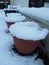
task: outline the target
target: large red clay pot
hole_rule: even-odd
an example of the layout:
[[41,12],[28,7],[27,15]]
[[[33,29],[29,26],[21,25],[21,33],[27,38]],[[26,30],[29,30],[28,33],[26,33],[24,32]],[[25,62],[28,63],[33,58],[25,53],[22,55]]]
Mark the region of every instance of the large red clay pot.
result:
[[39,27],[39,26],[34,23],[30,22],[18,22],[20,23],[15,23],[15,25],[12,25],[9,30],[10,30],[11,35],[12,34],[14,41],[15,47],[21,54],[25,55],[33,53],[38,46],[40,42],[38,41],[44,39],[45,39],[46,35],[47,37],[48,31],[46,28],[43,29]]
[[12,22],[7,22],[8,29],[12,24],[15,24]]
[[40,42],[38,41],[26,40],[21,39],[14,37],[13,36],[15,47],[19,53],[24,54],[22,55],[27,55],[33,53],[38,46]]

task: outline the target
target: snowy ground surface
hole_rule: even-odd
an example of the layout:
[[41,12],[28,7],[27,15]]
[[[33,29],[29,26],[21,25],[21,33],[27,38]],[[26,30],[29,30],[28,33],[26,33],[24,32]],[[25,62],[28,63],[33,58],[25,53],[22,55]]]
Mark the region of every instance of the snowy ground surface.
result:
[[[43,60],[39,58],[37,60],[33,60],[35,59],[37,55],[32,56],[34,55],[28,56],[22,56],[17,53],[15,54],[12,49],[14,43],[13,40],[12,35],[11,37],[10,33],[6,33],[6,32],[8,29],[5,21],[4,20],[4,12],[2,11],[0,11],[0,20],[1,18],[0,23],[0,65],[44,65]],[[1,12],[2,12],[2,13],[1,14]]]

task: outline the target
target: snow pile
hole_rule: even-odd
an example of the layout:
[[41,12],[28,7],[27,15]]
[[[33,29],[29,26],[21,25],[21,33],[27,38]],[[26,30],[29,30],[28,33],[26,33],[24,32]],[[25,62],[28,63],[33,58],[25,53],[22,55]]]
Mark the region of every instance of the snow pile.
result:
[[29,15],[27,16],[34,17],[36,19],[37,18],[41,19],[45,21],[48,21],[49,23],[49,8],[41,7],[43,8],[33,8],[35,7],[30,8],[26,8],[18,7],[17,9],[24,14]]
[[18,38],[26,40],[35,40],[33,41],[37,40],[41,40],[46,38],[44,37],[46,37],[48,33],[48,29],[44,28],[40,28],[40,26],[36,23],[32,21],[33,22],[20,22],[13,25],[9,28],[10,32],[12,35],[17,37]]
[[[9,16],[5,17],[5,21],[8,22],[17,22],[24,21],[25,20],[25,16],[18,14],[13,14],[15,15],[11,14]],[[13,15],[13,16],[12,17],[12,15]]]
[[0,31],[4,31],[4,33],[7,29],[8,31],[8,28],[6,22],[4,20],[0,19]]

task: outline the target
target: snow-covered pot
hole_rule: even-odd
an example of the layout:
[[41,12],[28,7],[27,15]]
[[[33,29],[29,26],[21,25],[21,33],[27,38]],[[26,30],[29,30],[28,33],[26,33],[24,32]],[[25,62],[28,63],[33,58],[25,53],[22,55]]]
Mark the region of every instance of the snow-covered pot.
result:
[[24,55],[25,55],[33,53],[38,46],[40,42],[38,41],[44,39],[47,35],[48,34],[48,30],[46,28],[42,29],[40,27],[37,23],[33,22],[20,22],[18,23],[17,23],[11,26],[10,27],[9,29],[11,34],[12,34],[14,41],[15,47],[18,51],[20,53]]
[[16,13],[14,13],[10,13],[12,14],[8,14],[5,18],[5,19],[7,23],[8,29],[10,26],[11,25],[17,22],[24,21],[25,20],[25,16],[24,16],[19,13],[14,14]]

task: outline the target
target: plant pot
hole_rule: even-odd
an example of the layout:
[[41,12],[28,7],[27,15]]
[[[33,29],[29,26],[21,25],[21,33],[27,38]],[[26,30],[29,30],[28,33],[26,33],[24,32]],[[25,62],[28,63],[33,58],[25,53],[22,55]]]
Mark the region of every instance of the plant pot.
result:
[[12,22],[7,22],[8,29],[12,24],[15,24]]
[[38,41],[26,40],[21,39],[14,37],[13,37],[16,50],[23,55],[28,55],[34,52],[35,50],[38,46],[40,42]]
[[[20,14],[12,14],[8,15],[6,18],[5,16],[5,20],[7,23],[9,29],[10,25],[15,23],[18,22],[22,21],[22,23],[25,19],[25,16],[23,16]],[[13,17],[13,15],[14,15],[14,16]]]
[[15,23],[15,25],[10,26],[10,28],[9,29],[11,34],[12,34],[14,41],[15,47],[19,53],[24,54],[22,55],[27,55],[33,53],[38,46],[40,42],[38,41],[44,39],[45,39],[48,33],[48,30],[45,28],[43,29],[39,27],[36,23],[28,22],[18,22],[20,23]]

